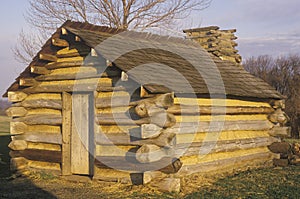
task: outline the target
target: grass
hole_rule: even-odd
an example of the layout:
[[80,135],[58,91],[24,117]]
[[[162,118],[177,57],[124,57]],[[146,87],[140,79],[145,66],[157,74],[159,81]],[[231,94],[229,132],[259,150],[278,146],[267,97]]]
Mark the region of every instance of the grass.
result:
[[197,191],[186,196],[185,198],[300,198],[300,167],[294,166],[290,166],[285,168],[272,168],[258,169],[239,173],[233,176],[226,177],[222,179],[217,180],[216,182],[209,186],[204,187]]
[[4,116],[0,116],[0,172],[0,177],[5,177],[10,175],[9,164],[10,161],[8,145],[10,141],[9,130],[10,129],[9,124],[10,119],[8,117]]

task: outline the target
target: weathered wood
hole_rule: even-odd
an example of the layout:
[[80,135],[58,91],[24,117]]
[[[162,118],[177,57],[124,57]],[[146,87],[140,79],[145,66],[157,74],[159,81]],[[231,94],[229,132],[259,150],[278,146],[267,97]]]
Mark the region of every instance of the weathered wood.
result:
[[13,171],[19,171],[27,168],[28,160],[22,157],[17,157],[15,158],[11,158],[10,163],[10,169]]
[[214,107],[218,106],[235,107],[238,105],[238,107],[271,107],[269,103],[265,102],[261,102],[249,101],[233,99],[218,99],[198,98],[191,98],[178,97],[174,98],[174,104],[186,105],[193,106],[210,106]]
[[135,108],[135,111],[138,116],[143,117],[147,117],[151,116],[155,113],[161,112],[165,112],[165,110],[161,108],[156,106],[154,102],[151,102],[144,101],[140,102]]
[[140,98],[153,97],[154,97],[156,96],[152,94],[148,94],[150,93],[143,87],[145,86],[141,86],[140,89]]
[[158,107],[165,108],[171,107],[174,103],[174,94],[172,93],[168,93],[164,94],[156,95],[155,97],[151,98],[144,99],[136,102],[132,102],[131,105],[137,105],[142,102],[146,102],[153,103]]
[[64,40],[65,39],[56,38],[52,38],[52,45],[59,47],[68,47],[69,45],[68,41]]
[[30,149],[26,149],[23,151],[12,151],[9,153],[10,157],[14,158],[19,157],[23,157],[29,160],[40,161],[54,163],[61,163],[61,152],[57,151],[42,150]]
[[256,138],[243,139],[229,140],[213,141],[201,142],[197,142],[182,144],[178,144],[174,149],[174,155],[178,157],[185,156],[191,156],[198,155],[204,152],[205,150],[210,149],[210,153],[229,152],[241,150],[245,150],[253,148],[265,147],[273,143],[274,141],[276,141],[269,137],[260,137]]
[[[200,133],[182,134],[176,134],[176,143],[178,144],[185,143],[200,142],[207,141],[226,140],[239,140],[252,138],[263,137],[270,137],[268,133],[268,131],[251,131],[245,130],[247,131],[230,131],[210,132],[208,133],[204,132]],[[164,130],[167,131],[169,130]]]
[[272,122],[276,124],[278,123],[282,126],[284,126],[287,122],[289,119],[287,115],[279,108],[280,109],[277,109],[272,113],[268,115],[268,119]]
[[62,170],[60,168],[60,164],[58,163],[54,163],[39,161],[27,160],[28,164],[28,167],[31,168],[45,170],[51,170],[58,171]]
[[90,55],[93,57],[97,57],[98,55],[95,49],[93,48],[91,48]]
[[169,128],[175,125],[176,124],[176,120],[173,114],[171,114],[163,112],[157,112],[159,113],[155,113],[150,117],[151,123],[155,124],[161,127],[168,128]]
[[78,74],[74,73],[65,74],[49,75],[45,75],[37,77],[36,79],[40,81],[49,81],[66,80],[73,80],[77,79],[77,80],[81,79],[96,78],[101,78],[102,76],[93,72],[89,72],[91,73],[82,73]]
[[71,85],[53,85],[41,86],[41,85],[34,87],[30,87],[23,89],[24,92],[32,94],[43,93],[48,93],[67,92],[88,92],[88,91],[92,92],[96,90],[96,91],[103,92],[122,91],[126,91],[126,88],[123,86],[111,87],[101,86],[101,84],[96,85],[92,84],[76,84],[76,86],[75,87],[72,83]]
[[267,120],[267,115],[263,114],[254,114],[252,115],[177,115],[175,116],[176,122],[181,123],[190,122],[194,122],[207,121],[212,122],[231,121],[242,121],[261,120]]
[[62,97],[63,104],[62,109],[62,175],[71,175],[71,145],[70,141],[71,143],[72,119],[72,96],[68,93],[63,92]]
[[10,149],[15,150],[23,150],[27,149],[28,146],[26,141],[24,140],[12,140],[8,146]]
[[67,47],[57,51],[56,55],[58,58],[67,57],[74,57],[78,56],[87,57],[85,56],[89,55],[90,51],[90,47],[81,45],[79,46],[73,44],[71,47]]
[[107,91],[122,89],[124,90],[126,88],[120,87],[121,88],[112,87],[112,79],[106,78],[92,78],[88,79],[71,80],[57,81],[49,81],[39,82],[36,86],[30,87],[23,89],[24,92],[29,93],[51,93],[64,92],[85,91],[89,91],[102,90]]
[[[58,144],[62,144],[62,138],[61,134],[56,133],[40,132],[27,132],[23,134],[15,137],[15,139],[28,141],[29,142],[41,143]],[[47,131],[46,128],[45,131]]]
[[[119,117],[114,117],[114,115],[112,114],[102,114],[98,116],[97,116],[96,120],[97,124],[102,125],[137,125],[148,124],[150,123],[150,119],[148,118],[144,118],[136,120],[129,118],[129,116],[123,114],[119,115],[117,116]],[[121,116],[123,117],[120,117]]]
[[149,183],[153,180],[156,179],[154,180],[161,179],[167,177],[167,174],[165,174],[159,171],[147,171],[143,173],[143,183],[144,185]]
[[170,157],[165,157],[160,160],[155,162],[143,163],[138,162],[135,158],[135,156],[133,153],[129,156],[123,157],[111,156],[97,156],[96,159],[95,166],[98,168],[112,168],[116,170],[128,171],[135,172],[140,172],[159,171],[158,175],[161,176],[165,176],[165,174],[170,174],[177,173],[180,169],[182,165],[182,163],[178,159]]
[[89,95],[85,94],[72,94],[72,121],[71,144],[71,172],[75,174],[92,175],[92,171],[90,170],[90,166],[93,165],[90,158],[90,153],[94,152],[89,150],[91,150],[91,144],[90,135],[90,128],[90,110]]
[[62,117],[58,115],[53,115],[49,114],[47,115],[33,115],[17,118],[16,118],[11,121],[16,122],[23,122],[28,125],[61,125],[62,123]]
[[30,69],[31,69],[31,73],[42,75],[45,75],[50,73],[51,71],[46,68],[47,67],[37,66],[31,66]]
[[114,92],[99,92],[96,98],[96,102],[95,100],[96,106],[97,108],[116,107],[125,106],[129,104],[130,100],[130,96],[128,92],[118,91]]
[[10,132],[12,135],[25,133],[27,130],[27,125],[25,123],[21,122],[11,122],[10,125]]
[[245,169],[254,168],[260,165],[268,165],[267,162],[272,160],[272,154],[269,152],[262,152],[264,153],[259,153],[241,156],[236,157],[232,157],[206,162],[201,163],[192,165],[183,165],[182,167],[176,176],[183,176],[190,175],[194,173],[210,173],[217,172],[215,173],[233,172],[234,170],[241,169]]
[[61,28],[61,34],[63,35],[67,35],[68,34],[68,30],[65,28]]
[[271,106],[275,109],[280,109],[284,110],[285,108],[285,100],[270,100],[270,102],[269,102]]
[[33,108],[50,108],[60,110],[62,109],[62,102],[61,100],[51,99],[38,99],[34,100],[34,99],[32,100],[25,100],[19,103],[16,103],[11,106],[16,107]]
[[44,66],[49,69],[49,70],[61,68],[73,67],[80,66],[104,66],[105,68],[106,64],[98,57],[89,57],[87,60],[87,57],[84,61],[80,60],[75,61],[73,60],[56,62],[48,63],[48,64]]
[[142,139],[153,138],[157,137],[161,134],[162,128],[154,124],[144,124],[142,125],[141,126],[141,137]]
[[271,130],[270,128],[269,134],[272,136],[276,137],[280,137],[284,138],[291,137],[291,129],[290,127],[286,127],[274,126]]
[[125,184],[129,184],[138,185],[143,184],[143,173],[141,173],[137,172],[137,173],[129,171],[122,171],[109,168],[101,168],[95,167],[95,174],[93,177],[93,179],[102,181],[111,182],[116,182]]
[[15,91],[8,91],[8,100],[11,102],[20,102],[24,100],[28,95],[27,94],[23,92],[17,91],[13,92]]
[[274,109],[270,107],[226,107],[218,106],[214,107],[210,106],[205,106],[199,105],[201,106],[195,105],[196,106],[182,105],[177,105],[179,104],[172,106],[167,109],[167,112],[176,115],[194,115],[198,114],[203,115],[210,115],[212,114],[217,115],[221,114],[221,115],[226,113],[227,114],[268,114],[274,111]]
[[95,152],[96,156],[103,156],[101,157],[108,156],[125,157],[132,156],[137,149],[137,147],[135,146],[129,146],[105,145],[96,145],[96,150]]
[[20,86],[28,86],[29,87],[30,86],[34,86],[38,84],[38,82],[33,78],[21,78],[19,81]]
[[266,146],[264,147],[254,148],[237,150],[233,151],[229,151],[214,153],[207,153],[210,151],[205,150],[204,149],[202,153],[192,156],[186,156],[180,157],[180,159],[184,165],[193,165],[202,163],[206,162],[215,161],[221,159],[232,158],[236,157],[240,157],[254,154],[265,153],[271,153],[267,147]]
[[37,108],[35,109],[29,109],[27,115],[27,116],[34,115],[46,115],[48,114],[53,115],[57,115],[61,116],[61,110],[59,110],[48,108]]
[[[176,133],[177,134],[186,134],[203,133],[208,132],[231,131],[263,131],[268,130],[273,127],[272,123],[268,121],[261,120],[255,121],[233,121],[217,122],[213,123],[206,121],[201,121],[198,123],[189,122],[185,123],[179,123],[172,127],[167,130],[167,131]],[[110,134],[125,133],[129,134],[132,131],[134,131],[141,135],[141,129],[137,126],[132,125],[127,128],[127,126],[108,126],[104,125],[106,126],[101,126],[101,132]],[[141,136],[138,137],[141,138]]]
[[171,178],[165,178],[159,181],[154,181],[149,185],[152,187],[162,192],[170,192],[179,193],[181,188],[180,179],[181,178],[175,178],[169,177]]
[[172,147],[176,145],[176,137],[175,139],[176,134],[171,132],[163,131],[162,131],[160,135],[158,137],[144,140],[145,143],[153,144],[162,147],[168,147],[166,148]]
[[126,72],[122,71],[121,76],[121,81],[128,81],[129,76],[128,75]]
[[269,150],[273,152],[274,153],[282,153],[287,154],[291,153],[292,147],[291,149],[291,145],[287,142],[276,142],[272,143],[269,147],[268,145]]
[[273,124],[266,120],[241,121],[237,120],[238,121],[217,121],[211,122],[207,121],[191,122],[183,123],[185,122],[178,123],[172,127],[167,130],[173,132],[177,132],[180,134],[194,133],[196,132],[200,133],[201,132],[209,132],[230,131],[237,131],[250,130],[248,131],[257,130],[268,130],[273,127]]
[[42,143],[36,142],[38,143],[32,142],[27,142],[28,146],[28,149],[43,150],[53,151],[57,151],[61,152],[61,145],[59,144]]
[[5,111],[7,116],[12,117],[19,117],[26,116],[28,112],[24,107],[11,107],[9,108]]
[[40,53],[39,55],[39,59],[52,62],[56,62],[57,61],[57,57],[54,55],[49,54],[45,53]]
[[141,163],[146,163],[155,162],[160,160],[167,155],[167,153],[165,149],[157,146],[158,145],[143,145],[137,150],[136,155],[136,160],[140,162]]
[[113,114],[102,114],[97,116],[96,120],[98,124],[103,125],[132,125],[136,124],[137,125],[148,124],[152,123],[157,125],[161,127],[167,128],[172,126],[175,124],[175,120],[174,116],[170,114],[161,113],[153,115],[151,118],[147,118],[137,119],[133,118],[133,119],[128,116],[124,114],[117,114],[119,115]]
[[76,35],[75,37],[75,41],[78,42],[82,41],[81,40],[81,38],[80,37]]

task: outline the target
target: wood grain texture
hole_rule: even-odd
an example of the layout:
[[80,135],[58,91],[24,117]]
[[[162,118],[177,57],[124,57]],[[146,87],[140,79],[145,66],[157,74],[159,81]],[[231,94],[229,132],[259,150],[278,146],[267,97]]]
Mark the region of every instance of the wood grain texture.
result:
[[71,94],[65,92],[63,93],[62,94],[62,104],[63,102],[62,109],[62,175],[70,175],[72,174],[71,169],[71,142],[72,122],[72,98]]

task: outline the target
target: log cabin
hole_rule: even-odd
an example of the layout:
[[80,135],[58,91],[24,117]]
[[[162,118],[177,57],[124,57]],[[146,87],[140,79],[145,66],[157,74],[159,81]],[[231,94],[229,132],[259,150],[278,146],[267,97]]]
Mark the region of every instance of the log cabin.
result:
[[[180,178],[195,173],[227,172],[254,167],[269,165],[275,156],[267,147],[278,139],[277,133],[286,121],[283,115],[283,96],[266,83],[245,71],[239,63],[240,59],[236,54],[234,60],[223,59],[203,48],[197,42],[186,39],[116,29],[78,22],[66,21],[51,37],[10,87],[4,95],[14,104],[5,112],[12,118],[10,128],[12,141],[9,145],[12,171],[44,170],[64,176],[81,175],[100,180],[136,184],[145,184],[153,182],[159,187],[180,189]],[[191,35],[199,30],[185,30]]]

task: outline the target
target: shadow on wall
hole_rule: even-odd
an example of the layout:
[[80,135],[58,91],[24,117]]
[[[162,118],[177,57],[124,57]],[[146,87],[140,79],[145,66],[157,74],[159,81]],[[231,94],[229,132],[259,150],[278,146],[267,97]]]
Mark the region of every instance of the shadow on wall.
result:
[[55,196],[50,193],[49,193],[34,185],[29,179],[25,178],[17,178],[15,179],[11,178],[12,174],[10,171],[9,164],[10,166],[9,148],[7,147],[10,141],[10,136],[0,136],[0,191],[0,198],[52,198],[56,198]]

